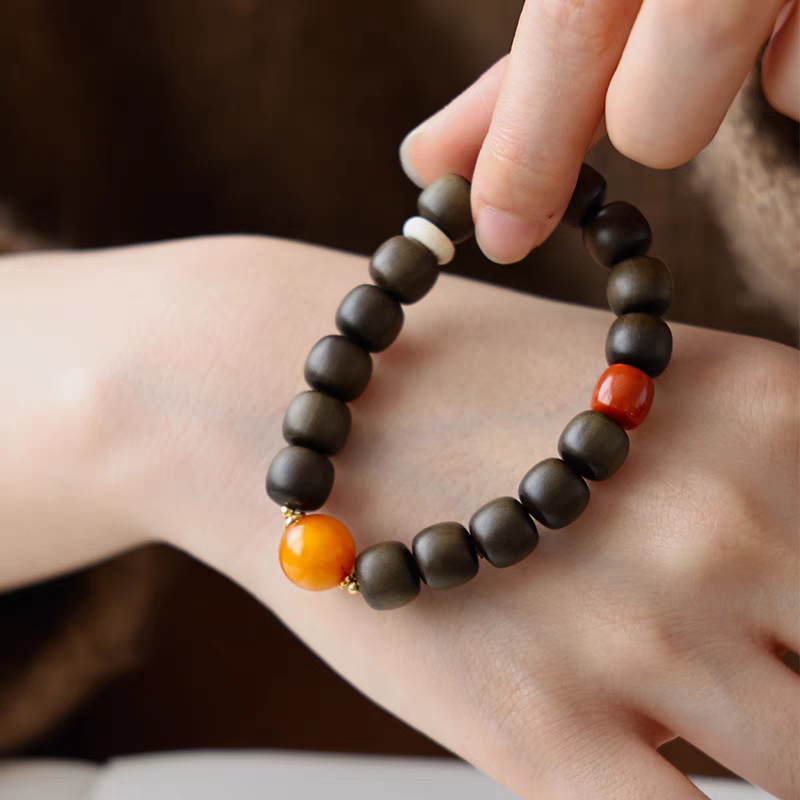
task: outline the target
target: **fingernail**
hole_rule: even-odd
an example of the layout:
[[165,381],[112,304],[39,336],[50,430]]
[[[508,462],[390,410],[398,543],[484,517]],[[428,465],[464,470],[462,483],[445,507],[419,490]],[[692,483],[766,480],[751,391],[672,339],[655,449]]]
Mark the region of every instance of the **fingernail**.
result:
[[425,188],[425,184],[420,178],[415,169],[411,158],[410,151],[412,141],[422,126],[418,126],[407,134],[400,145],[399,152],[399,156],[402,169],[411,181],[421,188]]
[[525,257],[539,241],[541,225],[489,206],[483,205],[479,209],[476,221],[475,232],[476,239],[483,253],[492,261],[499,264],[510,264],[518,261]]

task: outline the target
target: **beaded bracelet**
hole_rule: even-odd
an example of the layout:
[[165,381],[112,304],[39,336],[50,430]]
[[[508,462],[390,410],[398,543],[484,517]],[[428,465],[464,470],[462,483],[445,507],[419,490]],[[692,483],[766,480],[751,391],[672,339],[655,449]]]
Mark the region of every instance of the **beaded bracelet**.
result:
[[469,181],[457,175],[445,175],[427,187],[418,198],[418,214],[403,225],[403,235],[390,238],[373,254],[368,270],[374,284],[359,285],[346,295],[334,318],[340,334],[325,336],[313,346],[305,363],[305,379],[311,388],[292,399],[282,425],[287,445],[274,456],[265,482],[269,496],[281,506],[285,524],[279,552],[281,566],[289,580],[306,589],[319,590],[340,586],[353,594],[360,593],[372,608],[384,610],[404,606],[419,594],[421,580],[432,589],[452,588],[476,576],[480,557],[496,567],[508,567],[528,557],[539,541],[536,523],[555,530],[573,522],[587,506],[590,494],[586,480],[603,481],[619,470],[629,451],[628,431],[645,419],[654,398],[653,379],[664,371],[671,357],[673,335],[661,316],[672,302],[672,274],[662,262],[646,255],[652,241],[651,229],[642,214],[626,201],[603,205],[607,183],[597,171],[584,163],[562,223],[583,228],[584,245],[593,259],[610,270],[607,288],[608,305],[617,316],[608,333],[604,350],[609,366],[596,384],[589,409],[569,421],[558,442],[559,458],[548,458],[535,465],[521,480],[517,498],[500,496],[477,509],[466,527],[456,522],[440,522],[416,534],[411,549],[397,540],[366,547],[357,557],[354,539],[344,523],[326,514],[306,514],[323,506],[333,486],[334,468],[329,458],[344,446],[352,423],[348,403],[363,393],[372,374],[372,353],[383,351],[397,338],[404,320],[402,305],[418,302],[434,285],[442,265],[452,260],[456,244],[472,235]]

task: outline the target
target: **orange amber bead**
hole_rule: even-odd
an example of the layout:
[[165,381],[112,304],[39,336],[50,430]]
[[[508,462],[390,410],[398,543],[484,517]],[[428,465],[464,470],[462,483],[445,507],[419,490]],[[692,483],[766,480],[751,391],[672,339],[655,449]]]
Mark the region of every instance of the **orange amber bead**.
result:
[[322,514],[302,515],[285,528],[280,544],[279,554],[281,567],[288,578],[297,585],[308,590],[323,590],[335,587],[345,579],[353,570],[356,552],[355,542],[348,528],[334,517]]
[[613,364],[602,374],[594,390],[591,403],[591,409],[609,416],[625,429],[632,429],[638,427],[647,415],[651,407],[654,396],[654,384],[652,378],[637,368],[624,364]]

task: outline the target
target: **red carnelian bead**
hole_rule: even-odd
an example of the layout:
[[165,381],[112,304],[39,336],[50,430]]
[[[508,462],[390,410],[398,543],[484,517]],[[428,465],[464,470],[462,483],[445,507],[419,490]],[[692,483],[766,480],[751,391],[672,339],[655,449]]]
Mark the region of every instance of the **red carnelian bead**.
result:
[[654,396],[654,382],[646,373],[634,367],[624,364],[613,364],[607,368],[598,381],[592,396],[591,409],[609,416],[625,429],[632,429],[638,427],[647,415],[651,407]]
[[280,542],[279,555],[281,567],[288,578],[303,589],[322,590],[332,588],[340,584],[353,570],[356,551],[354,539],[346,526],[334,517],[322,514],[302,515],[286,527]]

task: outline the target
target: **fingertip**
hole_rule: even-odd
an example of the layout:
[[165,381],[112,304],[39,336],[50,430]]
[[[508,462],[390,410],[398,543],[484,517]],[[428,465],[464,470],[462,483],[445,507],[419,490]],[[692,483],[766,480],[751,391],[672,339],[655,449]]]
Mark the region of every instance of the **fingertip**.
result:
[[497,96],[505,70],[508,57],[504,57],[483,74],[479,79],[452,101],[420,124],[406,135],[398,149],[401,165],[408,178],[421,188],[445,173],[452,172],[470,179],[482,144],[488,130]]
[[488,205],[481,205],[477,212],[475,226],[475,237],[480,248],[488,259],[498,264],[505,265],[518,262],[530,253],[544,238],[543,226],[539,222],[534,222]]
[[410,180],[420,188],[425,188],[426,184],[422,179],[416,169],[414,164],[412,148],[414,140],[419,128],[419,126],[408,133],[404,138],[399,147],[399,158],[402,170]]

